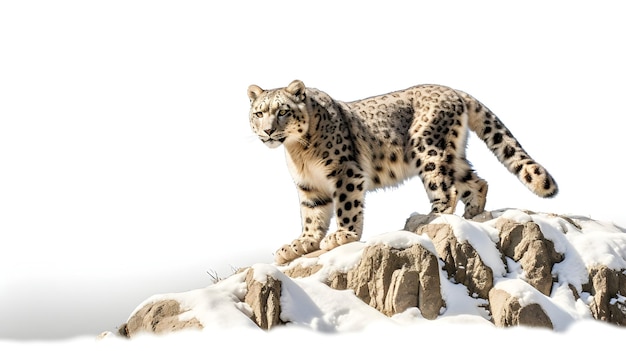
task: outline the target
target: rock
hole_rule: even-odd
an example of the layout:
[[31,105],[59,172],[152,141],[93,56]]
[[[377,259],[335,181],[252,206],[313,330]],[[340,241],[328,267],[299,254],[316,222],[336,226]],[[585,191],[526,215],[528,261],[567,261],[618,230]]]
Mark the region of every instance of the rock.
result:
[[347,288],[354,290],[355,294],[365,302],[388,316],[405,311],[408,307],[418,307],[424,318],[435,319],[438,315],[440,310],[445,304],[442,297],[437,257],[420,245],[414,245],[406,249],[395,249],[380,244],[365,248],[358,266],[347,273]]
[[181,320],[180,315],[186,311],[182,310],[178,301],[168,299],[156,301],[146,304],[131,316],[128,321],[119,328],[118,332],[125,337],[132,337],[143,332],[148,332],[158,334],[186,329],[202,329],[202,325],[195,317],[187,320]]
[[[298,288],[299,281],[306,279],[309,287],[311,283],[326,285],[333,289],[347,291],[336,296],[350,296],[352,302],[365,303],[387,316],[393,316],[413,308],[418,308],[423,318],[430,320],[445,317],[446,311],[458,301],[447,300],[461,292],[470,297],[463,304],[473,304],[479,315],[499,327],[522,326],[553,328],[557,326],[546,311],[575,318],[592,318],[617,325],[626,326],[626,267],[619,268],[626,258],[626,234],[620,227],[609,228],[606,239],[597,235],[597,228],[605,228],[587,219],[566,217],[515,210],[484,212],[470,224],[455,216],[441,218],[435,215],[416,215],[406,220],[405,228],[415,234],[402,232],[393,238],[402,244],[390,244],[384,240],[350,243],[348,250],[335,249],[328,252],[314,252],[285,266],[256,265],[215,283],[212,290],[231,289],[227,294],[197,294],[192,296],[221,298],[219,304],[235,304],[230,308],[243,314],[234,319],[267,330],[292,321],[281,320],[281,313],[299,310],[297,298],[306,298],[307,288],[283,298],[283,289]],[[185,329],[201,329],[205,328],[195,316],[208,323],[206,317],[211,311],[188,311],[184,309],[209,308],[219,302],[204,302],[183,308],[176,295],[164,295],[142,304],[119,329],[119,334],[129,337],[145,332],[157,334]],[[606,251],[594,249],[595,240],[605,240],[598,245],[613,248],[613,269],[597,262],[606,260]],[[559,241],[559,251],[540,229],[545,225],[553,225],[549,238]],[[474,248],[471,243],[488,243],[489,250]],[[338,252],[349,252],[350,260],[338,259]],[[467,227],[471,233],[454,233]],[[327,322],[318,315],[314,316],[321,324]],[[596,251],[600,251],[604,258],[595,258]],[[532,220],[541,218],[542,227]],[[586,249],[593,255],[582,255]],[[486,260],[480,253],[491,255]],[[454,295],[446,289],[454,287]],[[326,309],[321,305],[317,314]],[[589,224],[592,231],[584,232]],[[344,315],[344,310],[333,313]]]
[[589,269],[589,283],[587,287],[593,297],[590,307],[591,312],[594,318],[623,326],[626,325],[626,276],[625,271],[618,271],[612,270],[604,266],[594,266]]
[[247,292],[245,296],[244,302],[250,306],[252,313],[251,319],[262,329],[267,330],[277,325],[284,324],[280,319],[281,308],[280,304],[281,288],[282,284],[280,280],[274,278],[268,275],[263,283],[254,279],[254,269],[251,268],[247,271],[245,280],[247,288]]
[[518,298],[514,297],[506,291],[494,288],[490,291],[489,296],[490,308],[492,312],[492,322],[498,327],[521,326],[553,328],[552,322],[540,305],[534,303],[522,306]]
[[405,223],[404,230],[412,232],[416,232],[418,228],[425,225],[430,223],[434,220],[438,218],[438,216],[434,214],[423,215],[421,214],[413,214],[407,219]]
[[485,265],[475,249],[467,242],[459,242],[453,232],[452,228],[447,224],[432,224],[419,225],[415,230],[415,234],[426,234],[433,242],[440,258],[444,261],[444,268],[447,272],[449,277],[454,279],[457,282],[466,285],[471,294],[475,294],[482,298],[487,299],[489,292],[493,286],[493,274],[492,269]]
[[327,285],[334,289],[340,290],[344,290],[348,288],[347,273],[340,272],[334,271],[328,279],[326,283],[327,283]]
[[[428,250],[417,244],[405,249],[399,249],[379,244],[366,247],[358,264],[346,272],[333,272],[325,282],[330,287],[341,290],[350,289],[363,301],[383,313],[389,316],[405,311],[408,307],[417,307],[425,318],[432,319],[437,317],[441,308],[445,306],[441,291],[438,260],[436,256]],[[284,273],[293,278],[308,276],[319,271],[320,266],[301,266],[297,264],[286,269]]]
[[318,272],[324,266],[318,264],[309,266],[305,266],[297,264],[299,265],[291,266],[284,272],[287,276],[289,276],[293,278],[303,277],[307,277],[312,275]]
[[555,263],[563,261],[563,255],[555,251],[553,243],[545,238],[538,225],[533,222],[528,222],[523,224],[517,223],[511,220],[501,218],[495,223],[500,232],[500,247],[504,255],[520,263],[525,273],[524,280],[545,295],[549,297],[553,284],[552,269]]

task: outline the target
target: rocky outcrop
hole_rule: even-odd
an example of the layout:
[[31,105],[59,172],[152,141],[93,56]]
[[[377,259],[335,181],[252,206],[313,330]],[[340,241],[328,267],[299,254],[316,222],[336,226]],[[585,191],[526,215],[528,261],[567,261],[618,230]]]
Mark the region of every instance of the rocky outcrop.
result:
[[475,249],[467,242],[459,242],[455,235],[451,226],[447,224],[426,224],[417,227],[413,231],[417,234],[424,234],[430,237],[434,244],[438,254],[444,263],[444,268],[450,277],[456,282],[467,286],[469,292],[487,300],[490,291],[493,286],[493,273],[490,267],[486,266]]
[[186,320],[179,317],[186,311],[182,309],[178,301],[168,299],[155,301],[147,304],[142,307],[131,316],[128,321],[119,328],[118,332],[122,335],[130,338],[144,332],[159,334],[167,332],[171,332],[186,329],[202,329],[202,324],[195,318]]
[[398,249],[379,244],[366,248],[358,265],[349,271],[346,276],[347,288],[353,290],[357,297],[383,313],[389,316],[402,312],[411,307],[418,307],[425,319],[435,319],[445,303],[441,294],[441,289],[438,260],[436,256],[419,244],[414,245],[406,249]]
[[505,290],[497,289],[492,289],[489,293],[490,310],[492,311],[492,321],[497,326],[504,327],[522,325],[533,327],[544,327],[552,329],[553,325],[549,317],[539,304],[535,303],[524,305],[521,304],[518,298],[513,296]]
[[550,295],[553,283],[552,269],[555,264],[563,261],[563,255],[555,251],[553,243],[545,238],[537,224],[533,222],[528,222],[523,224],[507,219],[501,218],[496,223],[496,228],[498,228],[500,233],[500,239],[499,243],[501,250],[504,255],[521,264],[521,267],[525,274],[524,280],[545,295]]
[[594,266],[589,269],[589,282],[586,286],[586,290],[594,297],[590,305],[590,310],[595,319],[611,322],[622,326],[626,326],[626,270],[618,271],[610,269],[604,266]]
[[[260,328],[265,329],[292,322],[289,313],[285,313],[285,304],[293,304],[294,295],[306,293],[301,289],[295,294],[286,290],[286,286],[297,286],[302,279],[312,280],[336,290],[346,290],[385,316],[393,316],[411,309],[419,310],[420,316],[429,320],[446,317],[447,308],[457,303],[451,294],[444,291],[454,286],[465,289],[467,302],[486,313],[480,315],[499,327],[522,325],[555,329],[555,316],[573,320],[587,316],[617,325],[626,325],[626,267],[621,267],[619,262],[626,262],[625,249],[615,251],[617,264],[607,264],[607,259],[594,256],[592,247],[596,241],[609,246],[617,241],[626,242],[625,234],[618,227],[605,242],[586,234],[584,228],[590,220],[513,210],[485,213],[471,222],[453,215],[431,216],[416,215],[407,220],[404,230],[366,243],[352,243],[328,252],[321,252],[298,259],[286,266],[256,265],[226,280],[240,280],[244,293],[232,296],[239,309]],[[120,334],[130,337],[142,332],[158,333],[191,328],[202,329],[204,325],[178,301],[170,298],[153,299],[136,310],[120,330]],[[338,265],[325,258],[338,256],[348,248],[357,253],[352,261]],[[574,316],[571,311],[580,309],[585,305],[588,312]]]
[[251,319],[261,328],[267,330],[273,327],[284,323],[280,318],[281,308],[280,303],[281,289],[282,285],[281,281],[271,276],[265,276],[263,281],[259,281],[255,279],[255,273],[253,269],[247,270],[245,279],[247,290],[244,301],[250,308],[252,312]]

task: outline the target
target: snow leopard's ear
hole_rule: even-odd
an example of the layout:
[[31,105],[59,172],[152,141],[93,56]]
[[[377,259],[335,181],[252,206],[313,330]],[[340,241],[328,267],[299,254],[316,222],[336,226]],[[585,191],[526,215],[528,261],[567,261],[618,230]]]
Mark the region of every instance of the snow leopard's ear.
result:
[[251,103],[255,101],[258,96],[264,91],[263,89],[256,85],[250,85],[247,91],[247,93]]
[[294,96],[298,101],[303,102],[305,99],[305,86],[303,82],[299,80],[295,80],[292,82],[285,88],[286,92],[287,92]]

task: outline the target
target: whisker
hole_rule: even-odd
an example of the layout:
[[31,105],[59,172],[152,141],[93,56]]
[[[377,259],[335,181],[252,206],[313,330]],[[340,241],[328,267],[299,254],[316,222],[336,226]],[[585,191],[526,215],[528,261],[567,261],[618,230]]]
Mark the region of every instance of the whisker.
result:
[[258,143],[259,137],[255,134],[249,134],[242,137],[243,139],[247,144]]

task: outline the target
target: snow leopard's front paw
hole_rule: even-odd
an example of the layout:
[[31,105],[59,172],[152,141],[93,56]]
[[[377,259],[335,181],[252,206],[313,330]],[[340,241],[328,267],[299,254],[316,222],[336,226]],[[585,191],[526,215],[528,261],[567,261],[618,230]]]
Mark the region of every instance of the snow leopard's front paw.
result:
[[342,229],[340,229],[335,232],[326,236],[322,241],[320,245],[320,249],[328,251],[339,246],[352,242],[358,241],[361,236],[354,232]]
[[285,264],[310,252],[315,251],[319,249],[319,244],[312,240],[308,240],[300,238],[295,240],[290,244],[283,245],[280,249],[277,250],[275,254],[275,262],[280,265]]

